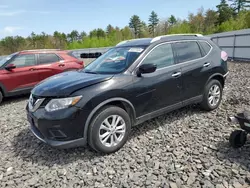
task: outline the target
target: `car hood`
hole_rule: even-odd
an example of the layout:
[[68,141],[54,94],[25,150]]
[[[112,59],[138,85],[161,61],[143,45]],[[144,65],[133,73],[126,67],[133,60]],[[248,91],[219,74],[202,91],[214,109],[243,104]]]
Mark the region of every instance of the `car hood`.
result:
[[75,91],[95,84],[111,79],[113,75],[109,75],[105,74],[106,75],[96,74],[91,74],[78,71],[68,71],[70,72],[66,72],[55,75],[44,80],[34,87],[31,93],[37,96],[46,97],[51,97],[55,96],[59,97],[64,96],[68,96]]

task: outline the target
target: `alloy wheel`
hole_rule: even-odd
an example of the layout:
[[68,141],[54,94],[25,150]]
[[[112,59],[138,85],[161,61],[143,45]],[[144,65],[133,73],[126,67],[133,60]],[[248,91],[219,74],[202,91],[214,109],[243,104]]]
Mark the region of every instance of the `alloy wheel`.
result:
[[212,85],[209,91],[208,97],[208,101],[211,106],[213,107],[217,105],[219,103],[221,95],[220,87],[217,85]]
[[99,139],[104,146],[109,147],[113,147],[117,145],[121,142],[124,137],[126,130],[126,124],[124,120],[121,116],[117,115],[112,115],[108,117],[102,122],[102,123],[99,130]]

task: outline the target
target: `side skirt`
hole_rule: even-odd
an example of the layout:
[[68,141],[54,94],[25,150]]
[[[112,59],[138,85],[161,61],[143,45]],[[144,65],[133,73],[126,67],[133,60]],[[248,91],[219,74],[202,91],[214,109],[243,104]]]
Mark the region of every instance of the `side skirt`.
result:
[[32,89],[34,87],[29,87],[27,88],[17,89],[6,93],[5,96],[8,97],[20,95],[24,94],[28,94]]
[[167,113],[181,108],[185,106],[201,102],[203,97],[204,96],[200,95],[195,97],[194,97],[179,103],[165,107],[161,109],[155,111],[144,115],[137,118],[136,119],[136,123],[133,125],[137,125],[142,123],[146,121],[154,118]]

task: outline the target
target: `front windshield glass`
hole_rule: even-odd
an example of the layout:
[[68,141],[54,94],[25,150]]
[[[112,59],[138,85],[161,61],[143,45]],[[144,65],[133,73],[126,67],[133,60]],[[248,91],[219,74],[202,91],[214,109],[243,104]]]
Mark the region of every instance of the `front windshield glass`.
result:
[[137,59],[140,54],[144,51],[145,47],[117,47],[111,49],[98,58],[83,69],[83,71],[87,73],[98,74],[114,74],[122,72],[126,69]]
[[10,54],[10,55],[5,57],[2,59],[0,59],[0,67],[3,65],[15,55],[18,53],[12,53],[14,54]]

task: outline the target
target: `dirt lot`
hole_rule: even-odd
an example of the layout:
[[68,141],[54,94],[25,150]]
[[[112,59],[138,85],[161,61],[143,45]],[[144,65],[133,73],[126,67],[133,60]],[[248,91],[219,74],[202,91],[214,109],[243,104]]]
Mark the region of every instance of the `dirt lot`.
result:
[[242,148],[236,150],[229,147],[228,141],[229,133],[238,127],[227,123],[227,115],[233,115],[244,108],[250,108],[250,63],[230,63],[230,74],[227,80],[222,103],[219,109],[209,113],[201,111],[198,106],[190,106],[157,118],[133,128],[132,134],[129,141],[121,150],[114,154],[103,156],[95,153],[86,148],[81,148],[61,151],[54,149],[40,142],[30,133],[26,119],[25,106],[28,96],[11,98],[4,101],[0,108],[0,187],[57,187],[61,188],[76,187],[169,187],[173,188],[182,187],[214,187],[218,188],[229,187],[248,187],[250,182],[250,142]]

